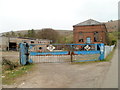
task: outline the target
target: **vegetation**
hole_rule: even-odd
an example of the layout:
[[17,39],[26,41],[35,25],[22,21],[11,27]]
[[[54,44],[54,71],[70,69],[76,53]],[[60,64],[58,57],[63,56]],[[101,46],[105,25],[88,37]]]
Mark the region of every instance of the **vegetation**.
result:
[[72,33],[67,35],[67,37],[64,33],[64,35],[61,34],[57,31],[53,29],[49,28],[44,28],[44,29],[37,31],[33,29],[27,31],[27,33],[22,33],[18,32],[18,33],[12,31],[10,32],[5,33],[3,36],[10,37],[21,37],[26,38],[41,39],[45,39],[52,40],[53,43],[73,43],[73,34]]
[[10,84],[15,83],[15,80],[18,76],[19,77],[25,74],[30,70],[31,70],[31,69],[33,66],[33,64],[29,64],[31,65],[22,66],[17,68],[13,70],[8,70],[2,73],[2,75],[3,79],[2,77],[2,83],[5,84]]
[[61,36],[58,41],[58,43],[67,44],[73,43],[73,34],[71,35],[65,36]]
[[3,36],[10,37],[16,37],[17,36],[15,32],[13,31],[9,32],[8,32],[3,35]]
[[35,64],[31,64],[24,66],[20,66],[19,63],[15,63],[3,58],[2,67],[2,84],[11,84],[15,83],[15,80],[16,78],[21,76],[25,74],[30,70],[31,70],[34,65]]
[[2,36],[10,37],[11,36],[9,32],[8,32],[4,35]]
[[[35,29],[29,30],[28,30],[26,34],[18,33],[12,32],[14,31],[8,32],[3,36],[12,37],[22,37],[29,38],[44,39],[48,39],[53,41],[53,43],[63,43],[61,44],[68,43],[73,43],[73,34],[72,33],[66,36],[65,35],[61,35],[55,30],[50,28],[46,28],[38,31],[33,30]],[[120,39],[120,32],[114,31],[116,32],[111,32],[107,33],[106,39],[107,41],[107,45],[112,45],[117,43],[117,39]]]
[[111,33],[107,33],[107,44],[110,45],[114,45],[115,44],[116,45],[117,44],[118,36],[119,34],[120,36],[120,32],[109,32]]
[[34,38],[35,38],[35,36],[36,34],[34,29],[30,30],[28,30],[28,32],[27,37]]
[[11,36],[16,36],[15,32],[13,31],[11,31]]
[[18,32],[17,37],[23,37],[23,34],[19,33]]
[[15,68],[20,66],[18,62],[13,62],[9,60],[8,60],[3,57],[2,60],[2,70],[3,72],[7,70],[11,70],[15,69]]
[[118,39],[120,39],[120,30],[118,33]]
[[52,29],[48,28],[44,29],[43,29],[39,31],[36,35],[36,38],[41,39],[45,39],[52,40],[53,43],[56,43],[60,36],[59,33]]

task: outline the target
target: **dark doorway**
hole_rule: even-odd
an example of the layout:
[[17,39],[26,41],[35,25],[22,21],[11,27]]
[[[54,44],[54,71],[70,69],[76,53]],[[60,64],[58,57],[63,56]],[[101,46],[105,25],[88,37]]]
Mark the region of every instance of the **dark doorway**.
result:
[[16,51],[17,49],[16,48],[17,44],[14,42],[9,42],[9,50],[13,50]]
[[99,42],[99,33],[98,32],[94,32],[94,42]]
[[84,42],[83,39],[79,39],[79,42]]

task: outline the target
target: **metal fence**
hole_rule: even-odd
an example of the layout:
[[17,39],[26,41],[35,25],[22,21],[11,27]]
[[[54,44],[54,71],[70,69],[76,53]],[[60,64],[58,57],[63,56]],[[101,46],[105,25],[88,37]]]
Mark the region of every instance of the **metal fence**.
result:
[[88,61],[103,60],[104,58],[104,45],[103,43],[99,44],[33,44],[21,43],[20,46],[20,62],[23,66],[24,65],[28,62],[31,63],[35,62],[33,63],[53,63],[53,62],[55,63],[60,62],[58,63],[73,62],[81,62]]
[[110,53],[112,50],[113,52],[113,50],[115,46],[116,45],[112,45],[110,46],[105,46],[105,53],[104,57],[106,58]]

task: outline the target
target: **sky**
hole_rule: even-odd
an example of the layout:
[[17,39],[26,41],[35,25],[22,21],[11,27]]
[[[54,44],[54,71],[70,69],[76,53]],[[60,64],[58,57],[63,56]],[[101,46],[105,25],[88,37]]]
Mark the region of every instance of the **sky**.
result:
[[118,18],[118,4],[119,0],[0,0],[0,33],[5,32],[11,31],[28,30],[34,29],[51,28],[61,30],[73,30],[73,25],[74,25],[89,19],[93,19],[98,21],[101,22],[106,22],[112,20],[117,20]]

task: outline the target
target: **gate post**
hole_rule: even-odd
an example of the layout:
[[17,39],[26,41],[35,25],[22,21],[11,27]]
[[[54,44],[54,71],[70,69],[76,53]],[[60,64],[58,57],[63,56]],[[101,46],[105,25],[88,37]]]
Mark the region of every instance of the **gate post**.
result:
[[20,57],[19,55],[20,61],[21,66],[22,65],[26,65],[28,63],[29,57],[28,49],[29,47],[27,43],[20,43],[19,45],[20,49],[19,51],[20,53]]
[[104,60],[104,51],[105,51],[104,47],[104,43],[101,43],[100,46],[100,55],[99,60]]

